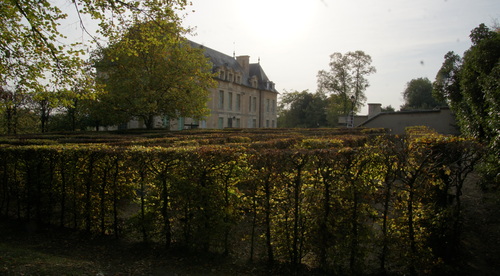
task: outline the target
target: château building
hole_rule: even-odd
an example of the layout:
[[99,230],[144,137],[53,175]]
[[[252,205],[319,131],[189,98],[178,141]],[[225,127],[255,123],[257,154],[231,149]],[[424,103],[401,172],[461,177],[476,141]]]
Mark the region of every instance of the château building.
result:
[[[210,96],[207,105],[211,115],[200,121],[189,118],[155,118],[154,128],[167,128],[171,130],[178,130],[196,128],[218,129],[229,128],[277,128],[277,97],[278,93],[273,82],[266,75],[260,63],[250,63],[250,57],[246,55],[236,57],[227,55],[194,42],[190,41],[191,47],[201,48],[212,64],[212,69],[216,76],[217,87],[210,89]],[[118,128],[144,128],[144,123],[139,120],[132,120]]]
[[217,88],[210,90],[211,95],[208,103],[208,107],[211,111],[210,116],[204,121],[200,123],[199,127],[204,128],[224,128],[228,127],[245,128],[275,128],[277,123],[277,97],[278,93],[273,82],[269,80],[263,69],[259,63],[250,63],[250,57],[245,55],[243,56],[232,57],[204,46],[191,42],[192,47],[202,48],[205,54],[210,60],[213,65],[213,70],[216,74]]

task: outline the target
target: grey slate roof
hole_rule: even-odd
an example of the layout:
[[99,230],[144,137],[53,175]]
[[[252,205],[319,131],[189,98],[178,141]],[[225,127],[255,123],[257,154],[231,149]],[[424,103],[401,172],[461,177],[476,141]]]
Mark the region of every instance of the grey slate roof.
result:
[[270,81],[263,69],[260,65],[260,63],[254,63],[249,65],[249,71],[248,75],[239,63],[238,63],[236,59],[230,56],[205,46],[189,40],[191,47],[195,48],[199,48],[204,50],[205,56],[209,58],[213,65],[213,72],[216,72],[218,68],[224,66],[230,68],[236,72],[240,72],[242,76],[242,85],[251,87],[250,79],[254,76],[256,76],[258,81],[258,89],[272,91],[278,93],[274,86],[271,88],[267,85]]
[[358,127],[362,127],[368,123],[375,120],[379,120],[377,119],[384,116],[398,116],[411,114],[415,114],[436,113],[440,113],[441,111],[442,110],[449,109],[449,107],[440,107],[430,110],[411,110],[405,111],[385,112],[381,112],[361,123]]

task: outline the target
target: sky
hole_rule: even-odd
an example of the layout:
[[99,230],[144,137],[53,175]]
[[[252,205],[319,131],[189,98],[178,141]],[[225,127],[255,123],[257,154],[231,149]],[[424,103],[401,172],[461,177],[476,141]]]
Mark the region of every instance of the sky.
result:
[[[378,72],[367,77],[371,85],[365,92],[368,103],[380,103],[384,106],[390,105],[398,110],[403,103],[402,93],[410,80],[423,77],[433,81],[444,60],[444,56],[449,50],[461,55],[471,46],[469,37],[470,31],[482,23],[492,27],[500,19],[500,1],[495,0],[334,0],[191,0],[192,4],[184,20],[184,26],[196,28],[187,38],[228,55],[249,55],[251,64],[259,62],[270,80],[274,82],[279,92],[307,90],[312,93],[317,91],[317,71],[329,69],[330,55],[336,52],[344,54],[351,51],[360,50],[371,56],[373,65]],[[367,113],[367,106],[361,110],[361,114]]]

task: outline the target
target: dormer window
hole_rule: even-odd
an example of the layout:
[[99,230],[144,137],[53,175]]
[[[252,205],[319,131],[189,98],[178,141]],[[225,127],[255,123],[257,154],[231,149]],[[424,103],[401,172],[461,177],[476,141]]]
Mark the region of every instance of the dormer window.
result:
[[225,79],[225,71],[221,70],[220,72],[219,70],[219,78],[223,80]]
[[250,83],[252,87],[257,88],[258,82],[257,83],[257,79],[254,75],[250,80]]
[[231,82],[233,82],[233,74],[231,73],[229,73],[228,77],[228,81]]
[[241,84],[241,77],[242,76],[238,75],[236,77],[236,83]]

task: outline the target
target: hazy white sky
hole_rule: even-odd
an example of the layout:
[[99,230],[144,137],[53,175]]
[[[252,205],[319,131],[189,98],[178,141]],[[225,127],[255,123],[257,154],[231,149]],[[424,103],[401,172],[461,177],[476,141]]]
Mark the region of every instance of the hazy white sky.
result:
[[[229,55],[249,55],[252,62],[260,62],[268,77],[275,82],[279,92],[308,90],[314,93],[317,88],[316,77],[319,70],[328,69],[329,57],[334,52],[345,53],[349,51],[361,50],[370,55],[378,72],[368,78],[371,85],[366,91],[367,103],[380,103],[384,106],[391,105],[398,110],[402,102],[401,92],[405,89],[406,83],[412,79],[426,77],[433,81],[443,61],[444,56],[449,50],[461,54],[470,47],[469,32],[481,23],[491,26],[500,16],[500,1],[496,0],[335,0],[192,0],[191,12],[185,17],[185,26],[196,27],[195,35],[188,37],[194,41]],[[367,113],[365,108],[361,113]]]

